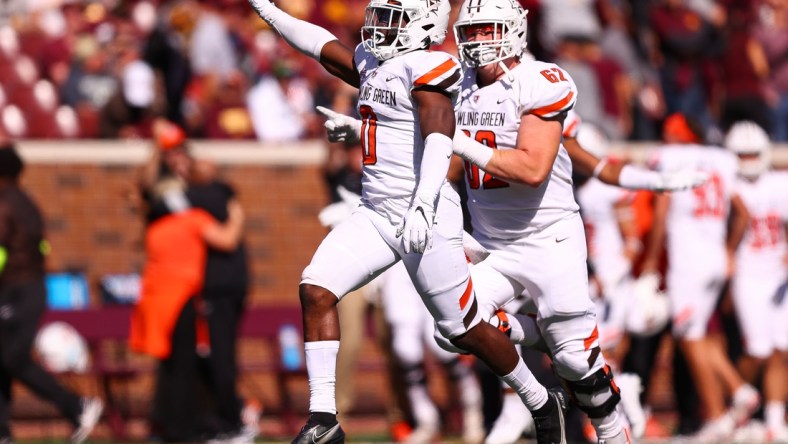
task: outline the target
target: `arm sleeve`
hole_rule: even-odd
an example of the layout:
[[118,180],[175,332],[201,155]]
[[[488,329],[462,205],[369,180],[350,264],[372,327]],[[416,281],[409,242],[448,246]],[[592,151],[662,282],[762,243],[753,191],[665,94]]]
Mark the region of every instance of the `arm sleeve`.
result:
[[338,39],[334,35],[324,28],[302,20],[296,19],[275,6],[269,0],[252,0],[250,3],[260,17],[290,44],[294,48],[306,55],[314,59],[319,61],[322,48],[327,43]]

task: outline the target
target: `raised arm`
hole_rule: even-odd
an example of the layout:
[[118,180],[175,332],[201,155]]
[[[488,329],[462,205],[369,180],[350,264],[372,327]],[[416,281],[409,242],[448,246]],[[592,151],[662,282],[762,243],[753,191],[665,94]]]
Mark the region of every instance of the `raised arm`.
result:
[[269,0],[249,0],[250,4],[262,19],[287,41],[289,45],[306,55],[318,61],[328,72],[355,87],[359,87],[360,79],[354,65],[354,54],[352,49],[339,42],[337,38],[326,29],[308,22],[294,18],[278,8]]
[[242,207],[235,199],[228,203],[228,217],[227,222],[212,224],[205,228],[202,234],[207,245],[215,249],[225,251],[232,251],[236,249],[240,241],[243,229],[244,215]]

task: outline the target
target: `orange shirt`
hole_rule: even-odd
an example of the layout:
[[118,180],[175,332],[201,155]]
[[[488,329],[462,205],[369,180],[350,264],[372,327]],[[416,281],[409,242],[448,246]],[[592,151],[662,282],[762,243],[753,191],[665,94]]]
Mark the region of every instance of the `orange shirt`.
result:
[[151,224],[146,231],[145,246],[147,257],[142,277],[142,293],[132,316],[130,339],[130,345],[133,350],[163,359],[169,356],[171,346],[170,338],[183,306],[202,289],[207,250],[203,235],[205,229],[218,222],[208,213],[198,209],[192,209],[185,212],[162,217]]

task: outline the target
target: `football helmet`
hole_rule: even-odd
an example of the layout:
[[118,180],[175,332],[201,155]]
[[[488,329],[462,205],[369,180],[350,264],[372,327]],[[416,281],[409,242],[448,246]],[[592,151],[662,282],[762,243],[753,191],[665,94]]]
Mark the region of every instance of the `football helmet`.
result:
[[365,23],[361,30],[362,41],[365,47],[380,61],[387,60],[395,56],[421,49],[426,49],[432,44],[441,44],[445,39],[447,33],[450,8],[449,0],[370,0],[365,13]]
[[56,321],[43,326],[38,332],[34,342],[34,349],[38,355],[41,362],[47,369],[53,372],[69,372],[84,373],[87,369],[89,362],[88,346],[84,338],[68,322]]
[[758,177],[768,169],[771,163],[771,143],[768,135],[760,126],[751,121],[739,121],[730,128],[724,140],[725,147],[735,153],[739,158],[739,174],[745,177],[753,179]]
[[651,336],[661,331],[669,323],[671,316],[671,308],[670,301],[667,295],[659,289],[659,276],[655,274],[644,274],[634,281],[633,288],[633,296],[628,310],[626,324],[627,329],[631,334],[641,337]]
[[577,137],[577,141],[583,149],[600,159],[607,157],[608,153],[608,147],[610,142],[606,135],[597,127],[590,123],[582,122],[578,131]]
[[[526,17],[527,13],[516,0],[464,0],[459,16],[454,25],[455,37],[460,58],[467,66],[478,67],[498,62],[513,57],[518,57],[522,55],[526,47],[527,22]],[[492,34],[490,39],[477,39],[477,34],[482,32]]]

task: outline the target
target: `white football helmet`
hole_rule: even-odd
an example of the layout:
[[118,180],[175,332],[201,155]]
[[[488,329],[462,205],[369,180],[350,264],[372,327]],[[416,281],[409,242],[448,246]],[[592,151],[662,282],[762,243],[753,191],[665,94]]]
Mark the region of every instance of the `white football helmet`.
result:
[[[454,26],[455,35],[460,59],[467,65],[473,67],[478,67],[498,62],[513,57],[518,57],[522,55],[526,48],[527,23],[526,18],[527,13],[516,0],[465,0],[462,5],[459,16]],[[475,40],[476,34],[481,31],[491,33],[492,37],[488,40]]]
[[626,321],[627,330],[632,334],[638,336],[651,336],[661,331],[670,322],[671,312],[671,305],[668,296],[659,289],[659,276],[655,274],[644,274],[634,281],[633,288],[633,295],[628,310]]
[[53,372],[71,372],[82,373],[86,371],[89,361],[89,353],[86,341],[70,324],[60,321],[56,321],[43,326],[38,332],[34,342],[34,349],[44,367]]
[[361,31],[362,41],[365,47],[380,61],[387,60],[395,56],[421,49],[426,49],[432,44],[442,44],[447,34],[449,16],[451,7],[448,0],[371,0],[365,11],[365,23]]
[[600,159],[607,157],[608,153],[608,147],[610,142],[607,136],[596,126],[590,123],[582,122],[580,125],[577,136],[577,141],[583,149]]
[[725,147],[735,153],[739,158],[739,172],[742,176],[752,179],[756,178],[769,169],[771,162],[771,143],[768,135],[760,126],[751,121],[739,121],[730,128],[725,139]]

